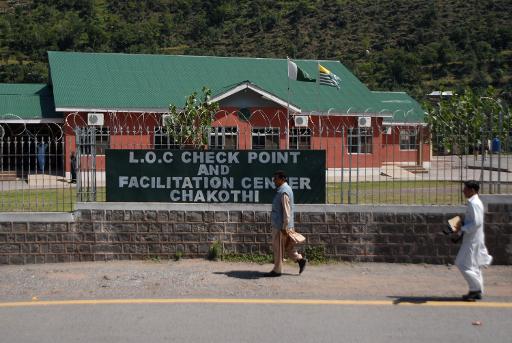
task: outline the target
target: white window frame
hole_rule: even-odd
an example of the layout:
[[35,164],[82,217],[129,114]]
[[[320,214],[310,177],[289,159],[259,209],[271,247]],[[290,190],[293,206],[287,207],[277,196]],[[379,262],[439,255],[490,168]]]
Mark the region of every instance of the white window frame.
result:
[[[399,131],[399,148],[404,151],[406,150],[415,151],[413,150],[418,150],[419,146],[418,141],[419,136],[418,138],[419,133],[417,129],[403,128],[402,127]],[[407,140],[407,142],[403,144],[402,143],[402,139]],[[415,142],[411,143],[411,139],[413,139],[414,137],[414,141]]]
[[[253,127],[251,131],[251,144],[253,150],[278,150],[280,145],[280,131],[278,127]],[[264,137],[264,145],[256,145],[255,147],[254,140],[255,137]]]
[[[95,132],[95,138],[94,145],[96,152],[96,156],[105,156],[105,149],[110,149],[110,127],[99,126],[94,128]],[[81,152],[80,150],[81,155],[91,155],[91,149],[93,145],[89,138],[85,139],[87,140],[81,142]]]
[[[218,150],[227,150],[231,149],[233,150],[238,148],[238,127],[212,127],[209,135],[208,144],[208,148]],[[226,148],[226,137],[230,137],[230,138],[234,137],[235,141],[235,145],[230,147]]]
[[[289,137],[289,150],[311,150],[311,142],[312,132],[311,128],[290,128]],[[305,142],[300,140],[305,138]]]
[[[347,143],[347,148],[348,154],[373,154],[373,128],[359,127],[354,128],[348,128]],[[353,140],[355,140],[357,144],[353,144]],[[363,149],[363,147],[369,147],[369,149]],[[354,146],[357,151],[353,151]]]
[[[167,132],[167,128],[164,126],[158,126],[160,127],[156,127],[153,136],[153,145],[154,149],[178,149],[179,145],[175,143],[173,138],[169,136]],[[157,140],[161,140],[160,141],[157,145]]]

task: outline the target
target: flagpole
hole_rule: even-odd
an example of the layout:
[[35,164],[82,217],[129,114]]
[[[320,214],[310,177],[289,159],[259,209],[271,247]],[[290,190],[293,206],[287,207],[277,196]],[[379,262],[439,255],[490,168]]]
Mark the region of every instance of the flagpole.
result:
[[316,59],[317,63],[316,71],[317,81],[316,80],[317,88],[317,98],[318,100],[319,90],[320,75],[319,70],[319,62],[318,58]]
[[[317,61],[316,73],[317,78],[316,76],[317,82],[316,80],[317,90],[317,99],[320,99],[320,86],[319,88],[320,83],[319,64],[318,55],[316,59]],[[321,111],[320,106],[316,105],[318,106],[319,118],[319,136],[322,137],[321,126]]]
[[290,105],[290,78],[288,74],[288,68],[289,58],[287,55],[287,77],[288,83],[287,98],[288,96],[287,103],[287,107],[286,126],[286,146],[285,144],[286,150],[289,150],[289,146],[290,134],[289,125]]

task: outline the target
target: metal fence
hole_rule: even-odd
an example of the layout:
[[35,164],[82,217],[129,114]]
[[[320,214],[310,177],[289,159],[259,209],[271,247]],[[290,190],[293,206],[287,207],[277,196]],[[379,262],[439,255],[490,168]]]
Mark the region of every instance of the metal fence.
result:
[[[496,194],[512,193],[512,150],[511,133],[502,129],[481,130],[475,140],[461,139],[450,142],[423,127],[406,124],[400,126],[380,125],[365,127],[358,125],[357,120],[340,117],[309,117],[305,125],[296,126],[297,121],[283,122],[279,113],[271,117],[254,112],[244,123],[229,120],[229,114],[216,120],[222,125],[207,128],[208,143],[205,149],[271,150],[276,149],[315,149],[326,150],[327,162],[325,175],[318,175],[327,179],[326,203],[337,204],[459,204],[463,202],[462,181],[472,179],[481,181],[481,193]],[[161,123],[161,114],[139,115],[136,121],[111,114],[105,126],[88,126],[76,119],[67,121],[66,127],[51,133],[36,133],[26,130],[16,132],[3,123],[0,132],[0,211],[72,211],[75,201],[105,201],[105,149],[170,149],[191,148],[182,142],[176,142]],[[72,184],[70,152],[76,151],[77,182]],[[66,147],[64,130],[67,134]]]
[[21,124],[0,124],[0,211],[71,211],[76,198],[76,191],[75,186],[66,174],[65,169],[65,155],[64,136],[61,126],[54,124],[34,125],[30,128]]

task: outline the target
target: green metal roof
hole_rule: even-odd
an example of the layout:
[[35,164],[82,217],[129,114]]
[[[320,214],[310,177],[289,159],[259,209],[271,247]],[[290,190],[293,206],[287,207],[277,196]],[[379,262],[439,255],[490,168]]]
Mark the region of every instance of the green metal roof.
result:
[[425,111],[417,101],[404,92],[371,91],[379,103],[381,108],[393,114],[393,116],[384,118],[384,122],[407,123],[425,123]]
[[48,52],[55,103],[58,110],[89,109],[123,110],[166,110],[171,103],[179,107],[183,105],[186,97],[194,91],[200,92],[203,86],[210,88],[214,96],[221,94],[244,82],[249,82],[271,94],[298,107],[305,113],[349,113],[390,114],[398,108],[382,101],[378,92],[372,92],[351,73],[344,65],[337,61],[294,60],[298,66],[314,77],[318,78],[317,62],[341,78],[341,89],[313,83],[287,80],[287,59],[160,55],[100,53],[55,52]]
[[0,120],[38,119],[57,118],[62,118],[62,114],[56,113],[52,94],[50,87],[45,84],[0,84]]
[[[191,92],[198,91],[204,86],[209,87],[215,95],[244,81],[248,81],[284,100],[288,99],[287,59],[236,58],[232,57],[188,56],[97,53],[49,52],[49,60],[56,105],[57,108],[105,108],[109,109],[166,108],[172,103],[180,107]],[[330,107],[340,113],[350,111],[363,111],[368,108],[373,99],[370,91],[338,61],[320,61],[321,64],[339,76],[342,81],[341,89],[304,82],[290,81],[290,102],[298,106],[304,111],[327,111]],[[316,74],[317,61],[309,60],[296,60],[297,64],[312,76]]]
[[50,89],[47,84],[11,84],[7,83],[1,84],[0,82],[0,94],[5,95],[32,95],[37,94],[41,95],[43,94],[47,96],[51,95]]

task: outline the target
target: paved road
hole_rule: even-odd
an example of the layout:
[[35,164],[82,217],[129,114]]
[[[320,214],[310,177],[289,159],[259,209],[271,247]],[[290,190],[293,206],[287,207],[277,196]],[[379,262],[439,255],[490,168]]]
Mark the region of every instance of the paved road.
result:
[[[236,342],[369,342],[510,342],[512,308],[481,308],[477,303],[469,307],[439,307],[420,305],[413,306],[372,304],[364,301],[358,305],[264,304],[233,303],[229,304],[197,303],[193,304],[126,304],[27,306],[11,308],[0,307],[0,336],[2,342],[66,343],[71,342]],[[479,320],[482,325],[472,325]]]
[[[271,266],[246,263],[228,263],[199,260],[186,260],[177,262],[123,262],[55,264],[20,266],[0,266],[0,342],[53,342],[269,342],[486,342],[509,342],[512,335],[512,266],[494,266],[484,271],[487,287],[484,302],[460,303],[460,294],[466,291],[464,281],[457,270],[451,266],[358,263],[344,263],[315,266],[310,265],[301,276],[297,275],[296,265],[286,263],[284,276],[280,278],[262,278],[261,273],[269,270]],[[472,325],[479,320],[482,325]]]

